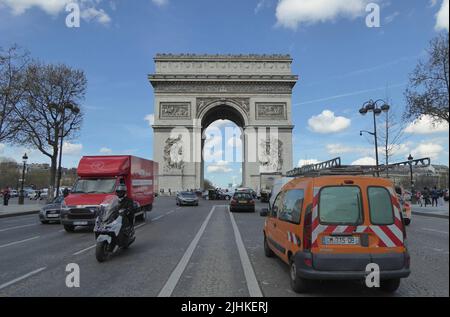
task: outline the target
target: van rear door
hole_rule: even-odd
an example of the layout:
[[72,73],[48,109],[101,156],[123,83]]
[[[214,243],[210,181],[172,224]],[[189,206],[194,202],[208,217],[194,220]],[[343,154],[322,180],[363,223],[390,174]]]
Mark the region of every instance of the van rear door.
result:
[[371,258],[368,249],[370,239],[369,234],[362,231],[364,224],[365,217],[364,213],[363,192],[361,187],[353,184],[349,185],[342,185],[341,181],[334,185],[328,185],[317,190],[318,193],[315,199],[315,206],[313,210],[312,231],[312,241],[313,265],[316,270],[333,271],[339,270],[346,271],[356,271],[365,270],[367,264],[371,263]]

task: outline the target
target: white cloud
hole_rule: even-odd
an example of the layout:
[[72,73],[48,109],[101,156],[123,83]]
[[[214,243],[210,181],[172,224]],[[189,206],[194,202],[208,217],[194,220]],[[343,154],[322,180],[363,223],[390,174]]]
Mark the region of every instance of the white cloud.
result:
[[216,163],[207,167],[207,172],[212,173],[229,173],[233,171],[233,169],[228,166],[229,163],[225,161],[221,160],[223,161],[219,161]]
[[41,9],[47,13],[53,15],[57,14],[64,10],[64,9],[68,3],[73,2],[72,0],[0,0],[0,5],[4,5],[8,7],[12,10],[13,14],[18,15],[22,14],[29,9],[33,7],[37,7]]
[[162,6],[167,5],[169,1],[167,0],[152,0],[153,3],[158,6]]
[[154,114],[147,114],[149,115],[145,116],[144,120],[148,122],[149,125],[151,128],[154,123]]
[[93,7],[92,7],[82,10],[81,15],[82,18],[88,22],[94,20],[102,24],[108,24],[112,21],[111,20],[110,16],[102,9],[97,9]]
[[230,127],[234,126],[234,123],[232,121],[228,120],[216,120],[206,129],[207,133],[210,129],[221,129],[226,127]]
[[83,148],[83,145],[81,144],[74,144],[66,142],[64,142],[63,147],[63,154],[67,155],[71,155],[75,156],[80,154]]
[[310,159],[302,160],[302,159],[298,161],[298,167],[301,167],[307,165],[316,164],[320,163],[320,161],[316,159]]
[[436,16],[436,22],[435,29],[438,31],[445,30],[449,31],[449,0],[443,0],[441,7],[439,11]]
[[112,150],[111,149],[106,147],[102,147],[99,151],[101,154],[108,155],[112,154]]
[[308,121],[309,126],[312,131],[323,134],[340,132],[348,128],[351,124],[351,120],[347,118],[340,116],[336,116],[333,112],[329,110],[325,110],[319,115],[311,117]]
[[295,29],[302,24],[312,24],[320,22],[334,21],[338,18],[348,18],[353,19],[365,13],[365,9],[370,0],[297,0],[279,0],[276,10],[277,24],[287,28]]
[[376,165],[376,160],[374,158],[370,157],[364,157],[352,162],[351,166],[352,165],[367,165],[371,166],[372,165]]
[[3,154],[4,150],[6,146],[4,144],[0,143],[0,154]]
[[415,134],[431,134],[436,133],[447,132],[448,134],[449,128],[448,122],[434,123],[431,117],[426,115],[423,115],[423,116],[408,125],[408,126],[405,130],[406,133]]
[[444,147],[439,144],[434,143],[430,142],[422,142],[416,147],[412,151],[412,155],[417,159],[425,157],[430,157],[430,158],[435,160],[439,158],[439,156],[443,153],[444,149]]
[[102,24],[107,24],[111,22],[110,16],[102,9],[96,8],[103,0],[0,0],[0,8],[2,5],[11,9],[14,15],[20,15],[32,8],[38,8],[51,15],[55,16],[65,11],[67,4],[75,2],[79,4],[81,12],[81,17],[86,21],[96,21]]

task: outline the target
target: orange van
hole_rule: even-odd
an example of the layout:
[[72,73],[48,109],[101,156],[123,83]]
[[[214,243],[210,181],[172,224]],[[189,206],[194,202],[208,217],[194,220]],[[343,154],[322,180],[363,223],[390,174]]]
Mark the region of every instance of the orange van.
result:
[[405,244],[406,234],[402,216],[402,211],[392,182],[386,179],[368,176],[346,175],[336,175],[322,176],[312,177],[297,177],[282,186],[269,208],[261,210],[261,216],[266,217],[264,228],[264,250],[267,257],[277,256],[290,265],[290,277],[293,290],[300,293],[307,291],[312,280],[364,280],[369,272],[365,272],[369,264],[377,264],[379,269],[380,283],[379,287],[384,291],[393,292],[397,290],[400,284],[400,279],[410,276],[410,258]]

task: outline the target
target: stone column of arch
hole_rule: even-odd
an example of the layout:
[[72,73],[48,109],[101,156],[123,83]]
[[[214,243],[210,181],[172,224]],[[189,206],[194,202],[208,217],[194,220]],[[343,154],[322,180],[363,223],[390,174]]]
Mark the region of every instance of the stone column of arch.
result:
[[[244,132],[243,152],[244,160],[242,169],[243,185],[258,190],[260,186],[260,173],[276,173],[282,176],[293,167],[292,156],[292,91],[299,77],[291,73],[292,58],[288,55],[226,55],[158,54],[154,59],[156,73],[149,75],[149,80],[154,89],[154,103],[155,119],[153,127],[154,135],[154,160],[159,162],[160,187],[165,193],[193,189],[202,189],[204,173],[201,151],[202,147],[202,134],[209,124],[219,119],[227,119],[236,123]],[[251,142],[252,138],[248,135],[250,131],[262,131],[277,130],[278,134],[276,140],[269,137],[264,141]],[[264,153],[255,159],[250,159],[256,153]],[[274,163],[274,157],[279,157],[280,164]]]

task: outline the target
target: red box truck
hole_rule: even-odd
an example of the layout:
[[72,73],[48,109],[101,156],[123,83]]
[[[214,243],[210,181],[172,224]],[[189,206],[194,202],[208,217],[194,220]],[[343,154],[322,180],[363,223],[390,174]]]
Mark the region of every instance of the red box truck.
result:
[[147,211],[151,211],[153,204],[158,181],[157,179],[158,163],[148,160],[128,155],[126,156],[86,156],[82,158],[77,169],[78,179],[73,188],[69,196],[65,198],[61,211],[61,221],[66,231],[73,232],[76,226],[94,226],[97,215],[101,204],[109,197],[115,194],[116,186],[121,183],[126,185],[129,198],[133,199],[138,207],[136,211],[136,217],[145,220]]

